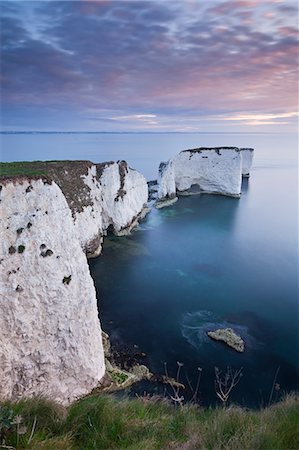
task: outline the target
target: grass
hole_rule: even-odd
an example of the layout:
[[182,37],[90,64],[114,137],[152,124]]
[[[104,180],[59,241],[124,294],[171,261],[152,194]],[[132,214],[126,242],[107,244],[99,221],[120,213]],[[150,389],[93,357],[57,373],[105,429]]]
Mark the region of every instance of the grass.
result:
[[24,176],[40,176],[47,175],[48,171],[56,167],[60,167],[62,165],[67,165],[73,163],[70,161],[64,161],[53,160],[49,161],[31,161],[9,162],[0,162],[0,177],[12,177],[21,175]]
[[41,398],[36,398],[15,403],[4,403],[17,415],[21,415],[23,423],[27,429],[26,433],[18,437],[14,428],[5,432],[5,445],[15,448],[60,450],[117,449],[144,450],[161,449],[262,450],[290,450],[299,448],[299,398],[294,395],[289,395],[279,403],[258,411],[250,411],[237,407],[206,409],[187,404],[181,408],[175,408],[165,400],[142,398],[121,400],[111,395],[100,394],[87,397],[76,402],[67,409]]
[[7,177],[12,177],[20,175],[29,176],[39,176],[46,175],[47,171],[39,167],[38,162],[27,162],[23,162],[0,163],[0,176]]
[[85,206],[93,206],[93,201],[90,195],[90,188],[84,182],[82,176],[87,175],[89,169],[93,164],[89,161],[74,161],[66,160],[56,161],[38,161],[24,162],[26,161],[16,162],[0,163],[0,180],[16,180],[20,177],[34,178],[41,178],[47,182],[55,181],[62,191],[74,216],[76,212],[81,212]]
[[128,375],[120,371],[114,371],[109,373],[113,381],[114,381],[119,384],[121,384],[125,382],[128,378]]

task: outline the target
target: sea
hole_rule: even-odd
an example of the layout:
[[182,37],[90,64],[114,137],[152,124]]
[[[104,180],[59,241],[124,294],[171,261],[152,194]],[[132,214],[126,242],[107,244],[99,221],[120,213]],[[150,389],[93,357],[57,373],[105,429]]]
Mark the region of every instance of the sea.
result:
[[[186,400],[192,398],[198,382],[197,401],[204,406],[215,405],[218,401],[215,370],[224,381],[226,374],[241,371],[242,376],[231,392],[229,401],[241,406],[257,408],[277,400],[288,392],[299,390],[299,373],[298,236],[298,138],[296,134],[268,133],[52,133],[1,133],[1,161],[76,159],[86,159],[96,162],[126,160],[130,166],[142,172],[148,180],[156,180],[159,163],[169,159],[181,150],[203,146],[234,146],[255,148],[254,161],[250,178],[243,180],[241,199],[212,195],[200,195],[179,198],[178,202],[167,208],[158,210],[153,207],[151,211],[130,236],[118,238],[109,235],[105,240],[102,255],[89,261],[90,269],[96,287],[101,325],[114,342],[120,342],[144,354],[144,362],[153,373],[175,377],[180,366],[179,380],[187,387],[178,393]],[[242,337],[245,343],[245,353],[239,353],[207,337],[207,331],[222,327],[231,327]],[[157,383],[142,382],[131,388],[129,395],[155,394],[165,396],[174,395],[171,387]]]

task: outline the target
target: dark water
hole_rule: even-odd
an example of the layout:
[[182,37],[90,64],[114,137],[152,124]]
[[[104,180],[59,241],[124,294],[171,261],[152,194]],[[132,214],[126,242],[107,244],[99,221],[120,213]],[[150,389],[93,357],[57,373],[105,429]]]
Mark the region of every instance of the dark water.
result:
[[[89,263],[98,292],[100,315],[103,327],[114,339],[137,345],[147,356],[150,370],[164,374],[164,361],[171,375],[176,376],[177,360],[184,364],[182,382],[186,371],[194,387],[199,367],[203,368],[199,394],[203,404],[213,404],[216,400],[214,388],[214,366],[224,370],[228,365],[235,369],[242,367],[243,377],[231,396],[232,400],[246,406],[260,406],[268,403],[275,374],[278,369],[277,385],[273,398],[285,391],[298,389],[299,362],[298,356],[298,202],[296,158],[293,153],[285,152],[284,156],[263,154],[257,156],[251,179],[244,181],[240,200],[218,196],[205,195],[182,198],[172,207],[160,210],[152,210],[136,232],[126,238],[111,238],[105,242],[103,255]],[[245,339],[246,353],[240,354],[208,338],[206,332],[211,329],[229,326],[233,328]],[[135,388],[137,392],[163,390],[157,386],[143,385]]]

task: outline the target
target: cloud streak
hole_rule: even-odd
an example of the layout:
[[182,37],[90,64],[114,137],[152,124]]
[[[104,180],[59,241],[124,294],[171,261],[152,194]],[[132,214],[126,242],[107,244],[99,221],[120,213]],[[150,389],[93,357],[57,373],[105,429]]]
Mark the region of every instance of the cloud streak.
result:
[[[19,118],[15,126],[21,126],[21,110],[32,117],[32,124],[38,123],[41,115],[51,118],[54,127],[53,111],[68,114],[74,128],[95,128],[99,120],[106,121],[108,127],[127,127],[133,129],[160,127],[175,129],[175,124],[184,117],[184,126],[202,130],[207,116],[215,126],[231,126],[261,122],[265,125],[272,125],[273,114],[286,114],[285,123],[291,125],[296,120],[289,113],[297,109],[296,98],[298,71],[297,67],[298,49],[296,22],[297,10],[293,2],[232,0],[227,1],[197,2],[119,1],[83,1],[71,2],[3,2],[1,22],[3,44],[2,61],[3,125],[13,127],[14,115]],[[90,121],[90,110],[106,112],[94,116]],[[252,118],[253,114],[268,115],[266,119]],[[228,119],[221,121],[216,118],[225,114]],[[247,115],[249,119],[229,119]]]

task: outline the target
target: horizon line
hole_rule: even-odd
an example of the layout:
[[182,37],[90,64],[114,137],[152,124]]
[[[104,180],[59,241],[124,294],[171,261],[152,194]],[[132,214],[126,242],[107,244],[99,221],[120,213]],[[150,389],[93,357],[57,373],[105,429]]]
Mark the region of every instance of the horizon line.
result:
[[88,131],[80,130],[82,131],[66,130],[51,130],[47,131],[43,130],[0,130],[0,135],[11,134],[297,134],[297,132],[295,131],[276,132],[272,131]]

